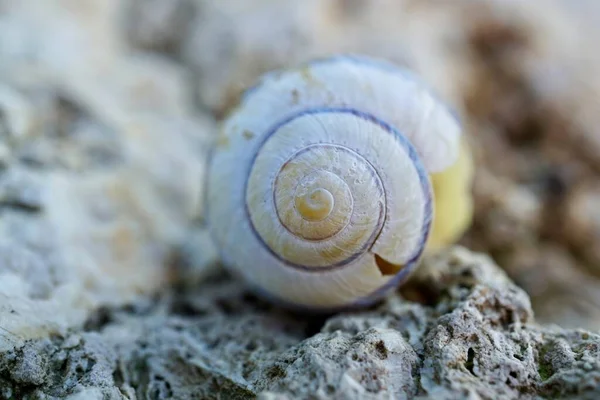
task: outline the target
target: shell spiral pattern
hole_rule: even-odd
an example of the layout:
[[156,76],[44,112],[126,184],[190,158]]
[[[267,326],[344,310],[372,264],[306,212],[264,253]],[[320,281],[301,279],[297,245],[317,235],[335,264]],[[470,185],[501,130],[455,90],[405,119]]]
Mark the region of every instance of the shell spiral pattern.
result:
[[308,309],[336,309],[370,304],[403,281],[419,261],[429,236],[434,210],[430,174],[443,171],[457,160],[460,143],[460,129],[453,115],[411,74],[390,64],[362,57],[340,56],[312,62],[297,68],[268,74],[244,96],[240,104],[225,121],[211,160],[208,188],[208,218],[215,240],[221,249],[224,264],[261,293],[282,303]]

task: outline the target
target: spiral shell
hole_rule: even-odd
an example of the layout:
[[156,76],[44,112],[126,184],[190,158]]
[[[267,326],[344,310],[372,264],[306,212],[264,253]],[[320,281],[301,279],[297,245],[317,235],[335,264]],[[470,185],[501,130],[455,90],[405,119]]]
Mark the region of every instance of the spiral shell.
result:
[[371,304],[404,280],[420,259],[428,239],[434,211],[430,174],[443,172],[457,162],[461,143],[460,127],[453,115],[427,88],[408,72],[387,63],[357,56],[338,56],[311,62],[297,68],[266,74],[257,86],[247,91],[240,104],[225,121],[211,160],[208,188],[208,220],[215,239],[221,249],[224,264],[260,292],[285,304],[314,309],[333,309]]

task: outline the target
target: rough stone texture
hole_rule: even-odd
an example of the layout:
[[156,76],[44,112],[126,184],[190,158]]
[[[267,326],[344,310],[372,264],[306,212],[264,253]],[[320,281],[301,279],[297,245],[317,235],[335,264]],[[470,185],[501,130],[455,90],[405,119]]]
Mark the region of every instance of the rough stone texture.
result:
[[[83,323],[90,312],[102,305],[118,305],[134,301],[138,295],[153,293],[172,277],[165,265],[184,237],[191,237],[192,221],[200,216],[206,155],[215,121],[193,109],[185,71],[170,61],[147,54],[129,53],[123,50],[114,15],[117,3],[111,1],[1,2],[0,35],[4,38],[0,49],[0,257],[0,349],[12,348],[15,338],[43,337]],[[205,246],[203,261],[210,263],[210,251]],[[13,332],[12,340],[5,338],[4,332]]]
[[278,309],[246,292],[244,285],[220,273],[213,274],[194,291],[174,287],[159,298],[149,299],[134,306],[103,309],[88,320],[84,330],[26,342],[0,355],[0,398],[12,399],[73,398],[93,398],[114,399],[383,399],[421,398],[442,399],[516,399],[565,398],[592,399],[600,397],[600,335],[578,330],[564,330],[536,325],[534,321],[529,299],[487,256],[471,253],[462,247],[430,259],[423,266],[423,273],[400,293],[394,294],[384,302],[368,310],[328,316],[313,316],[294,314]]

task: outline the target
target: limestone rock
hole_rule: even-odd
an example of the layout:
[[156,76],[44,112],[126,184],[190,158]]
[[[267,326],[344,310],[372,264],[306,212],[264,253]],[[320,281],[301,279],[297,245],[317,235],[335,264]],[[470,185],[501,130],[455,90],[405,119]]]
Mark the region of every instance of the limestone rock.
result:
[[[191,223],[202,216],[202,192],[207,152],[215,129],[213,119],[193,109],[185,70],[164,58],[125,51],[114,17],[119,8],[117,1],[89,0],[82,2],[57,0],[38,5],[28,1],[3,4],[0,19],[0,36],[4,37],[0,60],[0,213],[0,350],[9,349],[30,338],[42,338],[81,325],[92,311],[104,305],[119,305],[134,301],[140,295],[153,293],[172,280],[168,262],[187,235]],[[205,241],[205,253],[209,258],[210,242]]]
[[198,288],[168,291],[161,297],[137,302],[127,307],[103,309],[87,322],[84,330],[26,342],[14,349],[0,353],[0,385],[2,398],[67,398],[242,399],[442,399],[472,398],[535,399],[544,398],[593,399],[600,395],[600,336],[591,332],[545,327],[536,324],[527,295],[519,288],[486,256],[456,248],[426,261],[421,272],[404,288],[370,309],[327,316],[314,316],[290,313],[247,293],[244,284],[218,272],[213,273]]

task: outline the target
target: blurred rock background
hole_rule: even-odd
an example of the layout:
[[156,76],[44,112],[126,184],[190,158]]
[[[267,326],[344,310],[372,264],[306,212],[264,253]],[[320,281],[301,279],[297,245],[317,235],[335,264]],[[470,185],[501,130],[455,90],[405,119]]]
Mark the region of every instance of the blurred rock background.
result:
[[[600,34],[600,4],[593,0],[429,0],[243,0],[0,0],[0,351],[14,349],[31,339],[52,337],[74,327],[89,326],[92,311],[130,304],[172,285],[195,286],[216,262],[216,253],[203,228],[202,198],[206,156],[219,120],[261,73],[334,53],[351,52],[380,57],[408,66],[418,73],[459,113],[476,156],[477,170],[474,188],[476,211],[473,227],[460,242],[466,247],[489,254],[530,297],[536,320],[569,328],[600,329],[600,57],[596,50]],[[103,314],[93,313],[91,325],[104,327]],[[11,377],[11,381],[37,382],[28,368],[28,378]],[[175,313],[186,316],[189,303]],[[178,319],[168,321],[178,329]]]

